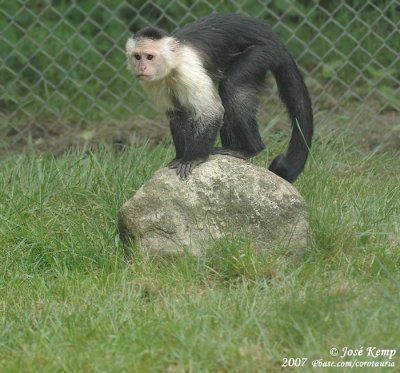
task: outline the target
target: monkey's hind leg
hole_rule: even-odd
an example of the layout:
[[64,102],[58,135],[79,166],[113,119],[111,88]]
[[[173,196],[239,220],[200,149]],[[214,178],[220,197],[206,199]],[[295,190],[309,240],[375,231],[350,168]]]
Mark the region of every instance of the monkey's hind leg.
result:
[[247,159],[256,155],[266,148],[259,132],[256,118],[258,102],[258,99],[254,91],[250,93],[248,88],[227,81],[221,84],[220,91],[221,98],[225,109],[225,113],[222,126],[220,132],[222,147],[213,148],[212,154],[220,154],[227,155],[243,159]]
[[257,122],[257,111],[259,103],[259,95],[263,92],[265,85],[265,81],[266,67],[259,67],[259,61],[263,59],[263,51],[256,49],[252,49],[242,55],[236,63],[228,70],[226,79],[220,83],[219,92],[225,111],[223,125],[220,132],[222,148],[214,148],[213,154],[224,154],[244,159],[252,157],[256,155],[265,149],[265,145],[260,135]]

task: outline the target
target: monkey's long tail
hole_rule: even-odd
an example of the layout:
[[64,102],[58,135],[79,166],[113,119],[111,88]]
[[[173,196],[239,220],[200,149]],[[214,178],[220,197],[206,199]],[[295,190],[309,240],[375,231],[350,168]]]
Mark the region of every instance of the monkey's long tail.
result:
[[313,121],[312,104],[305,84],[297,66],[291,56],[287,54],[283,62],[277,68],[272,70],[278,85],[280,98],[286,107],[292,123],[292,132],[291,137],[286,155],[280,154],[274,159],[268,169],[290,182],[294,182],[305,166],[311,144],[313,132]]

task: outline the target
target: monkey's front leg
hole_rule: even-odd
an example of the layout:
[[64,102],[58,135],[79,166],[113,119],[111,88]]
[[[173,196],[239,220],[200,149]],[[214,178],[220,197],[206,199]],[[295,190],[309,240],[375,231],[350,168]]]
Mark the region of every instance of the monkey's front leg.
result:
[[188,177],[195,167],[207,160],[208,156],[211,152],[221,123],[223,113],[209,113],[198,116],[194,118],[191,112],[182,106],[177,104],[176,110],[167,111],[170,121],[170,127],[176,151],[176,158],[169,163],[168,167],[176,170],[177,175],[184,179]]
[[170,110],[166,113],[170,120],[170,129],[174,144],[176,153],[176,157],[167,164],[167,167],[171,169],[176,169],[182,160],[185,150],[184,124],[190,120],[187,111],[182,108],[178,108],[174,110]]
[[194,168],[206,161],[212,150],[220,125],[220,118],[216,116],[209,116],[194,120],[192,117],[191,120],[187,121],[183,127],[185,147],[184,153],[182,159],[176,159],[171,162],[171,167],[176,169],[176,173],[183,179],[187,178]]

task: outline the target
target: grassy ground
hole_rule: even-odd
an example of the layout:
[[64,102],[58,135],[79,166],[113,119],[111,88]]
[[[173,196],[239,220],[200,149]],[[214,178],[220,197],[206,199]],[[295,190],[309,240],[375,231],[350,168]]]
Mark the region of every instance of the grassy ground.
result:
[[[15,156],[2,161],[0,167],[0,372],[276,372],[290,369],[282,367],[285,358],[308,358],[304,366],[291,371],[331,371],[330,368],[311,368],[312,360],[340,361],[354,360],[330,357],[331,348],[364,348],[364,354],[358,361],[385,361],[389,359],[366,357],[366,347],[373,346],[386,349],[399,349],[400,263],[400,204],[398,155],[363,153],[344,142],[349,136],[331,136],[316,140],[309,166],[296,184],[309,205],[312,232],[309,252],[297,265],[288,267],[280,256],[270,258],[252,255],[246,238],[229,239],[215,244],[203,258],[197,259],[186,255],[174,260],[138,256],[133,265],[124,261],[116,230],[116,215],[119,208],[152,174],[172,156],[172,149],[164,144],[150,151],[147,147],[132,148],[118,154],[99,150],[93,152],[73,151],[55,158],[30,154]],[[253,161],[264,167],[269,159],[266,151]],[[369,371],[395,372],[397,368],[374,368]],[[282,145],[272,140],[272,152],[276,153]],[[399,350],[393,360],[400,365]]]

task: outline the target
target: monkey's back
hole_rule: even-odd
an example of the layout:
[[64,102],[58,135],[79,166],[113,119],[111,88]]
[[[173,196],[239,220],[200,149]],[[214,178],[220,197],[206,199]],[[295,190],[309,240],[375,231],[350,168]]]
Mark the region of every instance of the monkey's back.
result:
[[[285,48],[273,30],[265,23],[257,19],[238,14],[214,14],[199,19],[185,26],[172,35],[183,43],[188,43],[204,53],[201,54],[205,57],[205,64],[212,70],[217,70],[222,71],[226,70],[235,59],[251,47],[262,46],[268,46],[276,52]],[[211,71],[214,74],[218,74],[217,71]],[[207,64],[207,59],[209,59],[211,63]]]

